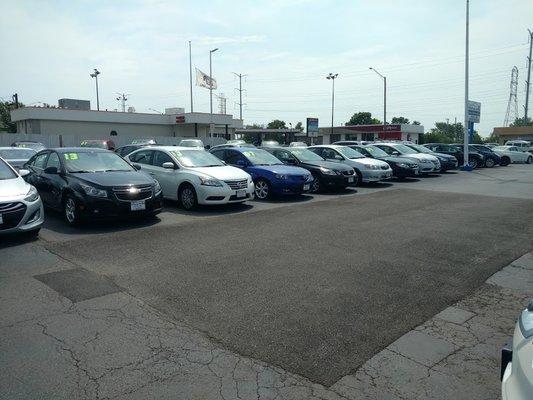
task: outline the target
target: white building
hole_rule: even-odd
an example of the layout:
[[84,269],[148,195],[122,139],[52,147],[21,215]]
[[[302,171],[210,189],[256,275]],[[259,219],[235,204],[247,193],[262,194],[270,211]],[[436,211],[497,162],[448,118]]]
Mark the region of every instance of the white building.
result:
[[323,144],[329,144],[337,141],[346,140],[370,141],[379,140],[392,140],[411,141],[415,143],[419,143],[420,135],[424,133],[424,128],[422,125],[402,124],[389,124],[385,125],[357,125],[349,126],[327,127],[319,127],[319,136],[322,136]]

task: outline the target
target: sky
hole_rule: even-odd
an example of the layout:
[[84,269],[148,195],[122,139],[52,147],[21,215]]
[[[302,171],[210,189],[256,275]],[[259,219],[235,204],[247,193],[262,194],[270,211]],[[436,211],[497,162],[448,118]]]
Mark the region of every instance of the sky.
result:
[[[330,73],[339,73],[335,83],[335,125],[343,125],[354,112],[366,111],[383,120],[383,80],[368,67],[373,67],[387,77],[387,121],[397,115],[420,121],[428,131],[438,121],[464,121],[465,0],[349,0],[189,1],[139,0],[119,1],[78,0],[62,1],[0,0],[0,55],[0,99],[9,100],[15,91],[24,104],[48,103],[56,105],[59,98],[88,99],[96,109],[95,81],[89,75],[93,68],[99,69],[100,109],[120,109],[117,92],[129,94],[127,104],[140,112],[164,111],[165,107],[183,107],[190,112],[188,41],[192,42],[192,67],[209,73],[209,49],[219,48],[213,55],[213,75],[219,87],[215,94],[223,93],[227,99],[227,112],[239,117],[238,79],[233,73],[243,74],[243,118],[245,124],[265,124],[276,118],[294,124],[309,117],[319,117],[320,126],[330,126],[332,81],[325,78]],[[502,126],[506,114],[512,66],[519,68],[518,111],[523,116],[528,48],[528,28],[533,30],[533,0],[470,0],[470,99],[481,102],[481,123],[475,129],[487,137],[495,126]],[[194,111],[209,112],[209,90],[194,86]],[[213,109],[218,111],[218,101],[214,96]]]

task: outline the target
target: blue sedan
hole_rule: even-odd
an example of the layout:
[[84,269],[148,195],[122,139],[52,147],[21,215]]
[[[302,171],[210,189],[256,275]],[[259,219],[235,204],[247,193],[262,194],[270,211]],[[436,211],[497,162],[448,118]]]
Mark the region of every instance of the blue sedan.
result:
[[309,171],[300,167],[284,165],[280,160],[265,150],[253,148],[217,148],[210,152],[228,164],[242,169],[251,175],[255,185],[255,196],[259,199],[263,200],[269,198],[273,195],[298,195],[310,191],[313,180],[313,178]]

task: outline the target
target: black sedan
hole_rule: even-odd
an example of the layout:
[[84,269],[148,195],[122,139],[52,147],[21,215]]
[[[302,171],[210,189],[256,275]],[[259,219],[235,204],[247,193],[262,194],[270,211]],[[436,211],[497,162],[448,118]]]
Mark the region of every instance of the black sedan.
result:
[[24,178],[37,188],[45,206],[61,211],[68,225],[76,225],[83,219],[128,216],[154,216],[162,210],[162,192],[159,183],[145,173],[136,170],[133,166],[116,154],[108,150],[93,148],[58,148],[44,150],[33,156],[23,167],[31,172]]
[[497,154],[490,148],[486,146],[478,144],[470,144],[469,147],[470,151],[480,152],[485,158],[484,166],[488,168],[492,168],[496,165],[501,165],[501,157]]
[[313,192],[317,192],[321,190],[332,189],[340,190],[344,189],[348,186],[355,186],[358,182],[354,169],[344,164],[328,161],[306,148],[300,147],[267,147],[263,149],[268,151],[285,164],[298,166],[310,171],[314,178],[311,190]]
[[375,158],[387,162],[393,171],[393,175],[398,178],[402,179],[407,177],[411,177],[419,175],[419,165],[416,159],[407,157],[391,156],[377,146],[371,145],[352,145],[354,144],[348,146],[370,158]]
[[[423,145],[434,152],[451,155],[455,157],[458,161],[459,165],[464,165],[464,155],[463,148],[458,145],[439,143],[429,143]],[[485,163],[485,157],[478,152],[469,151],[469,163],[473,169],[483,166]]]
[[455,156],[447,154],[436,152],[428,148],[421,145],[415,144],[405,144],[409,147],[418,152],[432,155],[438,158],[441,166],[440,172],[444,172],[450,170],[454,170],[458,168],[458,160]]

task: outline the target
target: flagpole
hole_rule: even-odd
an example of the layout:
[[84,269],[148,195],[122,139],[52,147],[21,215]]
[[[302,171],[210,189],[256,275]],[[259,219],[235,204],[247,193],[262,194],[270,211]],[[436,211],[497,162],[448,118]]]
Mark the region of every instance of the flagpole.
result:
[[192,69],[191,42],[190,40],[189,42],[189,57],[190,77],[190,106],[191,114],[193,111],[193,94]]

